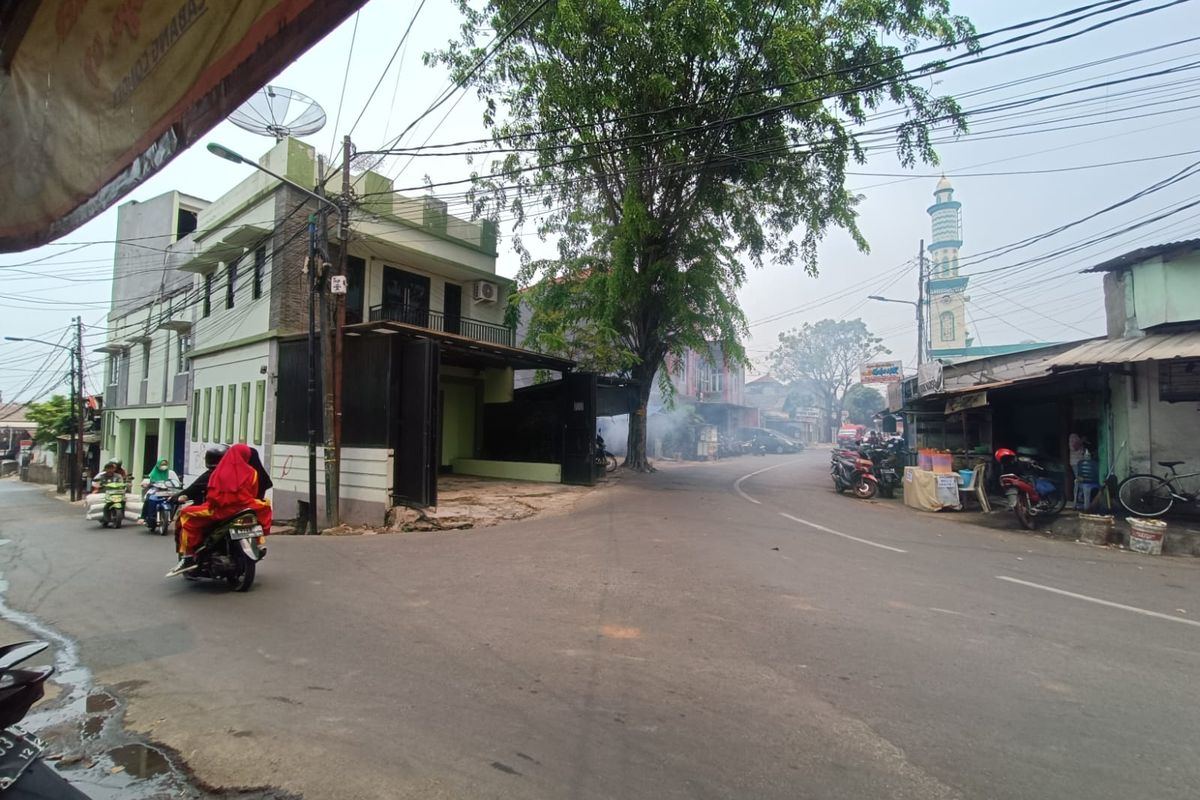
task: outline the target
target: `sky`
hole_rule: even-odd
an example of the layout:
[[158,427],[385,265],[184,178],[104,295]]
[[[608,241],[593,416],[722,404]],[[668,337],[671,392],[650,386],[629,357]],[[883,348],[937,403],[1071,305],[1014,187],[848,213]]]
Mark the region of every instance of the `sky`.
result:
[[[886,147],[852,168],[847,187],[861,196],[859,223],[871,249],[861,253],[845,232],[831,231],[820,247],[819,275],[811,277],[796,266],[770,265],[752,272],[739,297],[750,325],[746,344],[754,375],[764,373],[780,332],[825,318],[862,318],[896,359],[915,366],[916,328],[912,306],[867,300],[872,293],[910,302],[918,294],[914,263],[921,238],[930,239],[928,207],[939,175],[948,175],[963,206],[963,274],[973,276],[967,291],[971,332],[977,344],[1075,340],[1104,334],[1101,278],[1078,271],[1139,246],[1200,236],[1200,206],[1089,245],[1089,240],[1156,217],[1200,196],[1200,178],[1189,178],[1018,249],[1007,248],[1096,213],[1200,161],[1200,38],[1186,42],[1200,26],[1200,0],[1193,0],[1066,41],[983,63],[973,62],[926,82],[932,90],[957,97],[968,112],[1004,102],[1104,83],[1109,85],[971,119],[971,134],[960,136],[938,135],[940,164],[905,170]],[[450,83],[445,68],[424,66],[421,54],[454,38],[461,20],[450,4],[403,0],[371,0],[358,12],[270,82],[312,96],[327,111],[327,125],[304,140],[329,155],[348,131],[361,151],[385,144],[419,116]],[[0,335],[62,340],[73,315],[84,318],[89,390],[102,379],[102,357],[92,351],[103,343],[116,227],[116,206],[48,247],[0,256]],[[211,140],[255,158],[273,143],[224,123],[121,201],[145,200],[174,189],[213,200],[246,177],[248,168],[219,160],[204,149]],[[38,344],[0,342],[0,396],[5,401],[38,399],[66,387],[65,353]],[[410,131],[403,144],[414,145],[482,138],[482,103],[471,90],[460,93]],[[1082,6],[1084,0],[950,0],[953,11],[969,16],[980,32]],[[378,168],[418,195],[426,178],[435,182],[463,179],[472,168],[459,158],[388,159]],[[504,225],[497,271],[513,277],[519,264]],[[1125,12],[1154,8],[1172,0],[1139,0]],[[411,33],[397,50],[400,38],[419,6]],[[1180,71],[1156,77],[1138,77],[1173,67]],[[549,242],[534,253],[551,253]]]

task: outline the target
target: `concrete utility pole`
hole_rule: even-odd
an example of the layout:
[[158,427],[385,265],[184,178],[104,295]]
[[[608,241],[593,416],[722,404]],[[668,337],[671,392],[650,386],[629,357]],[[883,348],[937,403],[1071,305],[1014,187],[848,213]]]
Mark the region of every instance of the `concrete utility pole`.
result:
[[327,473],[331,491],[327,506],[331,526],[340,525],[340,471],[342,440],[342,410],[345,308],[346,295],[344,291],[348,276],[348,250],[350,238],[350,227],[349,212],[350,208],[352,143],[349,134],[343,138],[342,169],[342,189],[339,201],[339,255],[336,275],[340,277],[343,291],[333,295],[336,305],[336,319],[334,323],[333,351],[332,412],[332,453],[327,452]]
[[82,324],[81,316],[77,316],[75,320],[76,332],[73,356],[75,372],[78,376],[78,395],[73,398],[73,404],[77,409],[77,425],[75,433],[77,438],[74,456],[75,475],[72,487],[72,500],[76,499],[76,495],[83,473],[84,457],[83,444],[85,425],[85,405],[84,386]]
[[925,250],[924,241],[922,238],[919,245],[918,262],[918,295],[916,309],[918,337],[917,358],[918,367],[924,363],[924,359],[926,347],[925,329],[924,296],[926,275],[925,264]]

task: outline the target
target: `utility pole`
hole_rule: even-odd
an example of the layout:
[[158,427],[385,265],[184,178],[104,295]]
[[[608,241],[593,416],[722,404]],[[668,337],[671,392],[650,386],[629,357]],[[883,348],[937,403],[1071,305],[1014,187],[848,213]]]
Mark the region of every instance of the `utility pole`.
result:
[[340,468],[342,441],[342,404],[344,345],[345,305],[348,276],[348,250],[350,238],[349,212],[350,208],[352,142],[349,135],[343,137],[342,170],[342,189],[339,201],[339,255],[336,275],[340,277],[339,284],[342,291],[333,293],[336,309],[333,337],[332,424],[332,452],[326,451],[326,465],[330,494],[327,509],[332,526],[340,524]]
[[85,407],[83,357],[82,350],[83,343],[82,336],[82,317],[78,315],[75,319],[76,327],[76,332],[74,352],[75,370],[78,376],[79,394],[73,401],[77,406],[77,442],[75,452],[75,481],[73,492],[77,489],[82,490],[79,485],[83,474],[84,456]]
[[918,262],[918,294],[916,308],[918,338],[917,355],[917,361],[918,367],[923,364],[926,344],[925,339],[925,329],[924,296],[926,275],[925,262],[925,249],[924,242],[922,238],[919,245]]
[[[70,499],[73,503],[77,498],[78,477],[77,468],[78,434],[79,430],[78,421],[79,406],[78,401],[75,347],[69,347],[68,351],[70,362],[69,370],[70,378],[70,423],[71,435],[70,439],[72,452],[66,465],[67,481],[70,494]],[[73,324],[77,318],[72,318]]]
[[318,289],[317,264],[317,214],[310,214],[308,222],[309,242],[307,262],[309,285],[308,324],[308,477],[308,518],[306,522],[306,534],[317,535],[317,521],[316,456],[317,436],[316,427],[319,416],[316,386],[317,362],[315,307]]

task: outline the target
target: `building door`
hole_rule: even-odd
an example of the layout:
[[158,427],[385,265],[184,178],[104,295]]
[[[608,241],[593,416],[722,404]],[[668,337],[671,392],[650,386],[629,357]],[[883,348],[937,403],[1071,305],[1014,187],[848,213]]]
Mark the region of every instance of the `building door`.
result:
[[436,505],[437,498],[438,446],[438,376],[440,356],[438,343],[427,340],[415,340],[396,347],[398,361],[393,388],[397,401],[391,410],[397,422],[393,436],[394,465],[393,498],[397,504],[421,507]]
[[430,302],[430,279],[392,267],[385,267],[383,274],[383,319],[391,320],[427,328]]
[[176,420],[173,424],[174,429],[173,434],[172,467],[177,474],[182,477],[185,472],[186,456],[186,422],[183,420]]
[[565,407],[563,412],[564,426],[564,437],[561,474],[563,483],[579,485],[593,485],[596,477],[592,459],[596,432],[596,413],[597,381],[595,373],[574,372],[565,374],[563,383]]
[[[135,478],[139,480],[147,474],[157,465],[158,454],[158,442],[159,436],[155,433],[147,433],[144,440],[143,456],[142,461],[142,475],[135,476],[131,474],[130,477]],[[132,469],[132,465],[128,465],[128,469]]]
[[447,282],[445,286],[444,297],[444,332],[457,334],[460,332],[462,312],[462,290],[461,286]]

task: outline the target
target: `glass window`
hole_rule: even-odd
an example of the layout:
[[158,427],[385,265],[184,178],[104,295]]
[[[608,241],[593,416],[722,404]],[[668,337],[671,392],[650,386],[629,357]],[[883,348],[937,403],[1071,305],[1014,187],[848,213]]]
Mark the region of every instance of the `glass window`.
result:
[[240,426],[238,441],[244,443],[248,442],[248,429],[250,394],[250,382],[243,382],[241,385]]
[[190,333],[180,333],[178,336],[178,342],[177,373],[183,373],[187,371],[186,357],[192,348],[192,338]]
[[265,380],[256,381],[255,394],[254,431],[254,444],[261,445],[263,440],[264,417],[266,384]]
[[224,386],[217,386],[215,390],[212,437],[211,441],[221,441],[224,399]]
[[256,248],[254,255],[253,276],[252,299],[259,299],[262,295],[262,288],[266,257],[266,246]]
[[226,273],[227,279],[225,307],[231,310],[235,305],[235,296],[237,277],[238,273],[236,260],[228,264]]
[[211,313],[211,297],[213,281],[213,273],[210,272],[204,276],[202,308],[202,317],[208,317]]
[[942,341],[953,341],[955,338],[955,317],[953,312],[947,311],[941,313],[939,317],[940,327],[940,336]]

